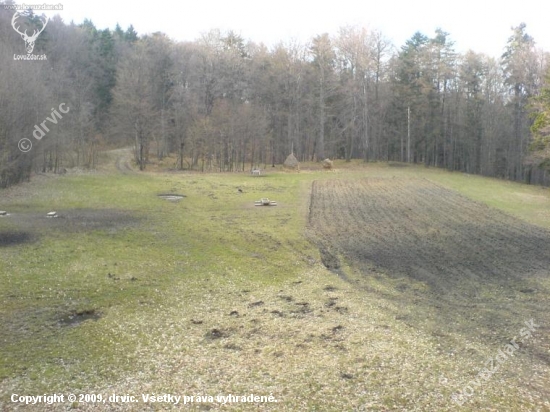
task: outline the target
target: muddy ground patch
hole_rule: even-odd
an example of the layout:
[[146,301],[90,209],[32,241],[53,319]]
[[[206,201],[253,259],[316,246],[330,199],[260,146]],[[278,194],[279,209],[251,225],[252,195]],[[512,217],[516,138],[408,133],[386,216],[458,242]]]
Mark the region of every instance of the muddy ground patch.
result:
[[30,232],[26,231],[16,230],[5,230],[0,232],[0,247],[5,247],[30,243],[34,240],[34,236]]
[[27,243],[37,239],[42,235],[50,231],[74,233],[98,230],[115,230],[127,227],[137,226],[141,219],[129,211],[113,209],[85,209],[77,209],[57,210],[57,217],[48,217],[46,211],[42,212],[31,212],[11,213],[3,222],[7,227],[4,229],[0,227],[0,247],[14,246],[23,243]]

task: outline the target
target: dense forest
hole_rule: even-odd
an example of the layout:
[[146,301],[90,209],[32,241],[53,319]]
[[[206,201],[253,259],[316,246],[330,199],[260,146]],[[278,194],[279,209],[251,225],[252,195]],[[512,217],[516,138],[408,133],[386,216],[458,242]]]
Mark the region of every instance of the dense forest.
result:
[[[137,167],[145,170],[152,155],[161,159],[171,154],[177,157],[174,168],[207,171],[238,171],[280,164],[292,151],[300,161],[331,159],[362,159],[366,161],[402,161],[538,184],[550,185],[548,143],[550,116],[550,54],[537,48],[524,23],[512,28],[508,39],[503,39],[502,56],[498,59],[472,51],[456,53],[451,36],[439,28],[430,36],[417,32],[402,46],[393,45],[382,33],[358,27],[342,27],[337,35],[319,34],[307,44],[285,41],[271,48],[246,40],[233,32],[209,31],[193,42],[176,42],[160,32],[140,36],[132,27],[101,30],[88,20],[81,24],[66,23],[58,15],[50,19],[45,27],[43,16],[23,12],[18,21],[26,20],[30,33],[45,28],[34,44],[33,54],[45,55],[45,59],[29,61],[17,56],[29,54],[21,35],[14,30],[14,11],[3,8],[0,4],[0,188],[28,179],[33,172],[58,172],[68,167],[94,167],[100,150],[133,145]],[[27,138],[33,148],[25,153],[18,142]]]

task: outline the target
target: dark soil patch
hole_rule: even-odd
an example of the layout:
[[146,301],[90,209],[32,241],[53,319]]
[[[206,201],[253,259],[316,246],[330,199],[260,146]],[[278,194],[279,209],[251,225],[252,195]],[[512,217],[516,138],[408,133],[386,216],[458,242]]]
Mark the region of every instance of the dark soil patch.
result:
[[525,289],[520,289],[520,292],[522,293],[531,294],[529,293],[534,293],[535,291],[534,289],[528,288],[523,288]]
[[321,260],[324,266],[328,269],[332,271],[336,271],[336,270],[340,269],[341,265],[339,260],[337,256],[331,252],[326,248],[322,248],[320,249],[321,255]]
[[248,307],[252,308],[255,307],[261,306],[265,304],[264,303],[263,301],[256,301],[258,302],[253,302],[248,305]]
[[77,326],[83,322],[87,320],[91,320],[96,321],[101,318],[101,314],[94,309],[90,310],[86,310],[74,312],[62,318],[58,323],[62,326]]
[[13,246],[30,243],[34,241],[35,237],[31,233],[24,231],[17,231],[9,230],[7,231],[0,231],[0,247],[6,247]]
[[338,290],[339,289],[335,287],[330,285],[328,285],[323,288],[324,291],[328,291],[330,292]]
[[227,337],[229,336],[228,333],[220,329],[216,328],[210,330],[205,334],[205,338],[208,340],[215,340]]
[[320,251],[322,264],[330,271],[336,274],[340,277],[347,281],[348,279],[345,273],[341,267],[341,263],[336,253],[335,253],[325,246],[321,246],[319,250]]
[[83,232],[95,230],[109,230],[127,227],[138,224],[141,220],[128,211],[113,209],[69,209],[67,210],[58,210],[56,218],[50,218],[46,217],[46,213],[16,213],[12,214],[10,221],[22,230],[34,235],[41,232],[56,231],[73,233],[78,232]]
[[290,311],[291,313],[298,314],[305,314],[313,312],[313,310],[308,306],[310,305],[301,305],[303,306],[298,306],[298,308]]
[[332,307],[336,305],[336,301],[332,300],[330,300],[326,302],[325,305],[327,307]]

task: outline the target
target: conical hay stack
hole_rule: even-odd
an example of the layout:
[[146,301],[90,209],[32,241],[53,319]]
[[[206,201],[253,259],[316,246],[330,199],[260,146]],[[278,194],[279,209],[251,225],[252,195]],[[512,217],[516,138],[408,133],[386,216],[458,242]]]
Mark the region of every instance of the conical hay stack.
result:
[[291,153],[286,159],[284,162],[284,167],[290,169],[295,170],[299,170],[299,163],[293,153]]

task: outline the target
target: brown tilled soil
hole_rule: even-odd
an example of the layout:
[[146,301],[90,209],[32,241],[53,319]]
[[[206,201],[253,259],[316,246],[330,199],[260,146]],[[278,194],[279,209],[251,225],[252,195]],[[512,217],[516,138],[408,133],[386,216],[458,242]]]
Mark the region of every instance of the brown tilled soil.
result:
[[[309,228],[313,239],[319,246],[325,266],[335,272],[342,272],[340,260],[346,262],[363,274],[363,282],[357,285],[368,288],[368,280],[385,277],[391,279],[401,296],[404,310],[395,316],[415,327],[422,327],[435,336],[444,337],[452,333],[458,333],[491,343],[501,342],[526,320],[533,318],[543,322],[546,335],[549,323],[548,280],[550,273],[550,232],[517,219],[466,198],[455,192],[424,179],[366,178],[359,180],[341,180],[315,181],[312,188],[309,219]],[[543,344],[533,348],[539,360],[550,366],[550,342],[547,338]],[[410,315],[410,306],[414,307],[414,316]]]

